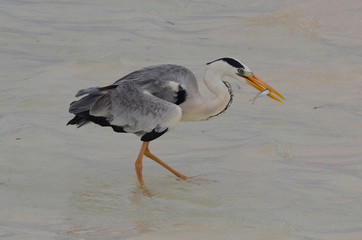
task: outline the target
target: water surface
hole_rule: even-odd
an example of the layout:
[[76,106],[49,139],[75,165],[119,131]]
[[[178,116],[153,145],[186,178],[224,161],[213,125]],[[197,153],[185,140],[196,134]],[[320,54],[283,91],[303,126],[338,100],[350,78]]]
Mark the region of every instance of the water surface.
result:
[[[362,239],[362,165],[361,161],[362,83],[361,79],[362,41],[362,4],[357,1],[292,1],[235,0],[221,1],[106,1],[100,5],[98,1],[4,1],[0,8],[0,61],[2,66],[0,84],[1,159],[0,176],[0,238],[8,240],[35,239],[291,239]],[[233,83],[235,98],[232,106],[222,117],[206,122],[180,124],[178,128],[152,143],[151,148],[159,157],[186,175],[196,177],[189,181],[180,181],[152,161],[143,161],[147,193],[138,188],[133,165],[141,144],[135,136],[114,133],[109,129],[91,125],[78,129],[64,125],[71,117],[66,110],[80,88],[107,85],[131,71],[145,66],[162,63],[174,63],[188,66],[201,81],[205,63],[224,56],[232,56],[241,59],[258,75],[284,95],[288,100],[281,104],[266,98],[258,99],[253,106],[250,101],[257,92],[243,83]]]

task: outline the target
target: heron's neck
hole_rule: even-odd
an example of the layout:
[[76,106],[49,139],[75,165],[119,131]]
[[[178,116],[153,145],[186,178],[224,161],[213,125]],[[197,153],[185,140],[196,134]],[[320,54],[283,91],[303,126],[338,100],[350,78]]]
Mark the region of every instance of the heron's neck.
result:
[[207,119],[218,115],[224,112],[228,108],[232,101],[233,96],[231,86],[228,82],[222,80],[224,76],[219,71],[215,71],[211,68],[207,68],[205,72],[204,78],[204,82],[207,87],[214,96],[210,99],[205,99],[205,114],[207,117]]
[[224,112],[228,108],[232,101],[232,93],[230,84],[227,82],[222,80],[223,76],[218,72],[211,69],[207,69],[204,76],[204,82],[206,86],[214,96],[207,98],[201,97],[194,102],[195,105],[189,109],[193,109],[185,116],[184,121],[190,121],[207,120]]

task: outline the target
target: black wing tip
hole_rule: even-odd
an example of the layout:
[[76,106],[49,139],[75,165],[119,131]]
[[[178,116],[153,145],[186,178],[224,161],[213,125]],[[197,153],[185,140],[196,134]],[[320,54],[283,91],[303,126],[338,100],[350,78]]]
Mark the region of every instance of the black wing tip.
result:
[[81,119],[79,116],[76,116],[73,118],[69,121],[68,121],[66,125],[77,125]]
[[126,132],[123,128],[122,126],[110,125],[112,127],[113,131],[121,133],[126,133]]
[[141,137],[141,141],[145,142],[149,142],[156,139],[161,136],[168,131],[168,127],[167,129],[161,132],[156,132],[154,128],[151,132],[147,133]]
[[78,116],[75,116],[74,118],[69,121],[66,125],[68,126],[69,125],[76,125],[77,127],[78,128],[79,128],[85,125],[90,122],[89,120],[82,118]]
[[68,125],[76,125],[79,127],[83,126],[84,125],[89,122],[93,122],[99,125],[104,126],[110,126],[110,124],[108,120],[104,117],[99,117],[93,116],[89,114],[89,109],[88,111],[84,111],[79,113],[76,113],[74,118],[70,120],[67,124]]

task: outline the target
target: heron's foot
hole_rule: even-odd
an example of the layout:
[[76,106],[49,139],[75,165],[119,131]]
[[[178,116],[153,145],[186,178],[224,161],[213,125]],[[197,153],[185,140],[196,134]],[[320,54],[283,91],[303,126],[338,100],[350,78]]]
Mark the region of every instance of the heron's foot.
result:
[[135,187],[133,191],[132,189],[131,195],[129,199],[134,203],[141,204],[143,200],[152,198],[156,193],[150,188],[146,186],[142,186],[142,187],[138,185],[138,186]]
[[140,182],[139,183],[139,188],[141,189],[145,189],[145,184]]
[[205,183],[211,183],[209,182],[214,183],[218,181],[216,180],[209,179],[202,177],[206,175],[207,174],[202,174],[204,175],[199,175],[186,177],[186,179],[176,179],[179,180],[184,180],[191,183],[200,183],[198,184]]
[[180,173],[175,174],[174,172],[174,174],[179,178],[177,180],[181,181],[182,180],[187,180],[191,178],[192,177],[188,177]]
[[154,194],[147,186],[146,188],[143,184],[143,186],[140,186],[140,189],[143,196],[151,198]]

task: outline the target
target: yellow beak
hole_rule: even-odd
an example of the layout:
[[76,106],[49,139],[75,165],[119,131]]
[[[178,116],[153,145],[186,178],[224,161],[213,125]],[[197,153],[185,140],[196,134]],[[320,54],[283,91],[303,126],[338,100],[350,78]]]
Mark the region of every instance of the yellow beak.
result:
[[261,92],[267,89],[271,92],[270,93],[266,95],[273,99],[279,102],[282,102],[282,100],[285,100],[284,96],[283,96],[278,92],[252,73],[247,73],[242,76],[247,80],[246,82]]

